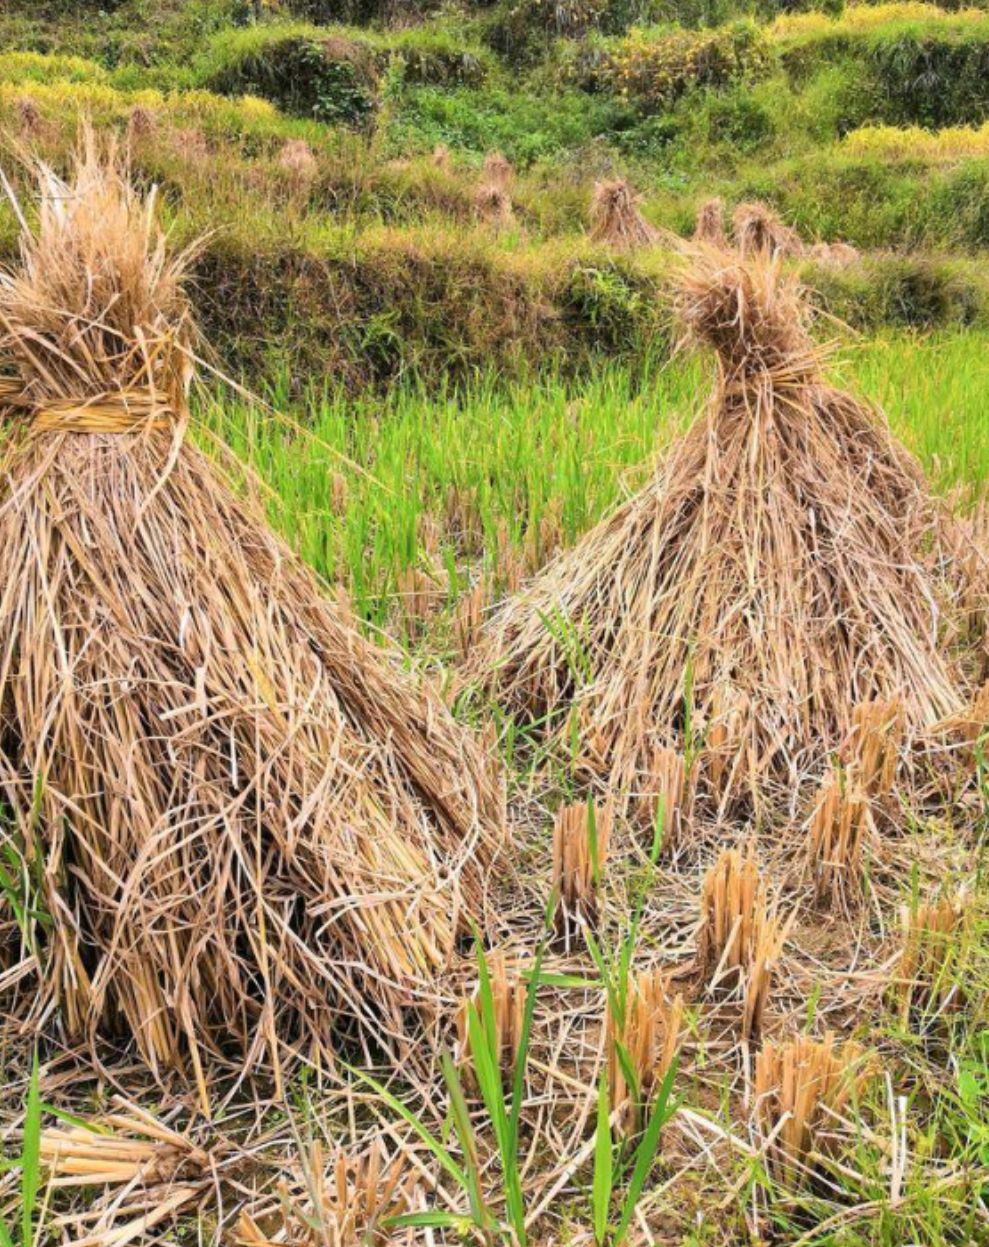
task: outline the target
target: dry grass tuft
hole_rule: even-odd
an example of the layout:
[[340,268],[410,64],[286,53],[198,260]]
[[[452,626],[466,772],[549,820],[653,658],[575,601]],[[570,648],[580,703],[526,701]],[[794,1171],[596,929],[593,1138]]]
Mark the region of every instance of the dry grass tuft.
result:
[[905,725],[904,706],[898,698],[861,703],[853,708],[851,728],[840,752],[841,765],[834,767],[823,782],[808,827],[809,864],[818,901],[830,898],[831,903],[848,905],[861,899],[863,893],[865,846],[876,829],[876,813],[892,796]]
[[507,228],[513,224],[515,219],[511,196],[505,186],[495,182],[485,181],[478,186],[474,194],[473,204],[476,217],[481,221],[497,229]]
[[593,241],[625,250],[651,245],[657,241],[660,232],[640,213],[641,196],[637,195],[627,181],[619,178],[595,182],[593,190],[589,213],[590,235]]
[[756,1057],[754,1116],[758,1132],[767,1145],[765,1156],[770,1177],[791,1190],[804,1184],[811,1175],[816,1157],[827,1153],[831,1145],[829,1131],[864,1080],[861,1049],[851,1042],[838,1046],[830,1032],[820,1042],[803,1035],[778,1043],[766,1042]]
[[654,751],[646,776],[646,786],[639,795],[638,806],[639,821],[648,830],[660,829],[662,836],[663,849],[668,853],[673,852],[684,842],[689,829],[694,803],[699,760],[695,759],[690,765],[682,751],[665,746],[658,746]]
[[600,890],[612,831],[613,809],[611,802],[599,808],[592,801],[561,805],[557,812],[554,825],[552,852],[552,886],[559,898],[555,916],[558,934],[567,945],[578,934],[581,924],[585,923],[593,930],[597,928],[600,917]]
[[63,1036],[93,1040],[106,1033],[132,1040],[153,1073],[172,1066],[194,1078],[207,1105],[206,1069],[278,1072],[299,1054],[326,1063],[340,1025],[400,1049],[409,1006],[432,1004],[467,909],[482,897],[482,873],[500,828],[502,796],[477,743],[454,723],[438,696],[402,674],[401,659],[364,639],[253,507],[233,494],[212,463],[186,439],[193,326],[184,286],[191,253],[174,253],[158,225],[156,199],[137,194],[114,147],[104,152],[88,134],[66,184],[40,165],[38,226],[22,228],[19,265],[0,274],[0,347],[18,391],[5,415],[0,478],[0,712],[4,744],[0,772],[8,813],[2,851],[41,854],[39,903],[52,918],[41,939],[42,990],[3,1004],[31,1023],[57,1018]]
[[278,153],[277,162],[279,169],[283,172],[290,187],[296,193],[307,192],[316,177],[318,166],[315,154],[306,140],[299,138],[286,140]]
[[901,907],[901,924],[903,944],[893,995],[898,998],[904,1024],[914,1010],[925,1015],[943,1009],[958,995],[959,986],[952,972],[957,961],[968,898],[961,892],[953,896],[942,896],[937,901]]
[[[683,1023],[684,1005],[682,995],[671,993],[668,979],[657,968],[630,979],[622,1018],[617,1017],[613,1008],[609,1006],[606,1024],[606,1045],[610,1106],[620,1112],[620,1127],[626,1134],[634,1134],[641,1128],[643,1108],[648,1105],[669,1071],[678,1052]],[[634,1073],[637,1086],[629,1086],[627,1070]]]
[[471,656],[480,636],[485,614],[493,598],[493,589],[489,575],[482,573],[472,586],[463,593],[458,600],[453,615],[453,636],[457,652],[465,663]]
[[823,781],[808,827],[808,859],[816,897],[820,902],[829,899],[834,904],[850,905],[861,899],[864,880],[864,848],[873,826],[868,795],[856,782],[854,774],[835,767]]
[[850,244],[842,242],[831,243],[821,242],[812,245],[806,252],[807,257],[814,262],[825,267],[841,269],[849,266],[860,259],[860,252]]
[[353,1158],[339,1149],[327,1166],[321,1145],[312,1143],[304,1173],[292,1189],[283,1183],[277,1205],[269,1212],[241,1213],[233,1240],[240,1247],[382,1247],[386,1244],[412,1242],[412,1232],[394,1229],[389,1222],[411,1211],[417,1177],[401,1152],[388,1159],[377,1141],[364,1153]]
[[804,254],[805,248],[796,231],[786,225],[775,211],[767,205],[759,202],[746,202],[738,205],[733,213],[732,226],[734,241],[741,255],[745,258],[764,257],[770,259],[779,256],[786,258],[800,257]]
[[703,202],[698,209],[693,237],[696,242],[704,243],[724,249],[728,248],[728,241],[724,225],[724,205],[720,197],[713,197]]
[[730,992],[744,1001],[742,1036],[748,1038],[759,1033],[771,986],[773,973],[787,936],[787,929],[769,908],[765,884],[760,875],[753,848],[750,844],[743,852],[737,849],[724,849],[704,878],[701,895],[701,920],[698,938],[698,967],[709,988],[717,993]]
[[841,750],[842,761],[860,789],[873,801],[886,802],[892,794],[905,730],[905,710],[900,698],[863,702],[853,707],[851,730]]
[[848,737],[856,703],[901,698],[910,732],[932,725],[961,708],[958,675],[940,650],[938,604],[954,609],[931,545],[940,521],[919,468],[870,405],[827,384],[809,326],[810,308],[796,277],[783,271],[781,258],[745,260],[702,246],[683,279],[677,306],[689,339],[714,349],[718,376],[706,411],[670,450],[649,483],[493,614],[471,667],[506,708],[553,731],[565,750],[573,711],[595,736],[582,761],[584,778],[605,781],[611,790],[634,793],[645,789],[661,724],[666,745],[686,750],[689,722],[717,729],[716,767],[724,786],[708,796],[723,808],[788,804],[809,770]]
[[510,191],[514,176],[514,171],[512,166],[505,156],[499,151],[493,151],[486,155],[483,163],[482,174],[483,183],[500,188],[506,192]]

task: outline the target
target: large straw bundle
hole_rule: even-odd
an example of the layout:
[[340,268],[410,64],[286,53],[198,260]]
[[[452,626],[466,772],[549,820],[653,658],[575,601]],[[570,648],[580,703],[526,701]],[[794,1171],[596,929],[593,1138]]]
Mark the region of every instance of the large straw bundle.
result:
[[934,520],[918,468],[870,407],[827,384],[807,326],[809,308],[794,277],[783,273],[780,258],[744,261],[713,248],[699,248],[679,296],[679,314],[693,340],[715,347],[719,374],[706,412],[673,447],[649,484],[543,571],[531,586],[495,612],[473,662],[482,680],[508,707],[537,721],[546,715],[564,744],[579,730],[584,774],[609,776],[621,792],[634,794],[644,786],[655,750],[672,745],[717,745],[719,800],[761,795],[775,781],[792,797],[795,780],[847,736],[857,702],[902,697],[911,725],[934,723],[960,704],[952,676],[938,648],[937,584],[924,559]]
[[637,195],[626,180],[619,178],[595,182],[590,207],[590,235],[592,239],[621,249],[631,249],[652,244],[657,241],[660,232],[640,213],[641,196]]
[[149,1066],[193,1068],[204,1093],[202,1065],[224,1053],[243,1068],[275,1068],[287,1052],[320,1057],[341,1021],[389,1043],[401,1030],[404,1008],[426,998],[475,895],[499,815],[499,794],[470,739],[454,724],[436,695],[415,690],[393,659],[358,634],[294,557],[186,439],[192,327],[183,285],[190,254],[174,254],[156,224],[155,201],[138,197],[112,148],[103,154],[88,134],[66,185],[43,167],[38,227],[22,226],[20,267],[0,274],[0,354],[11,372],[0,473],[0,781],[13,824],[5,839],[31,860],[51,926],[38,927],[44,991],[37,994],[36,1017],[57,1008],[65,1033],[132,1036]]

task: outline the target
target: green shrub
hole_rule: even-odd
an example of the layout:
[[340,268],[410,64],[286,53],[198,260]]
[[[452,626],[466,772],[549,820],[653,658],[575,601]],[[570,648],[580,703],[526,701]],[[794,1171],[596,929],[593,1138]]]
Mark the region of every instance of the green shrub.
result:
[[344,37],[302,32],[258,29],[226,36],[212,46],[213,67],[204,75],[203,86],[220,94],[256,95],[270,100],[291,115],[309,117],[325,122],[362,123],[374,109],[377,74],[374,58],[363,45]]
[[982,37],[950,40],[907,32],[895,39],[878,42],[870,51],[868,62],[873,107],[871,119],[897,125],[917,124],[934,128],[980,122],[989,116],[989,30]]
[[[776,38],[784,65],[795,87],[803,87],[816,73],[842,65],[846,70],[845,82],[830,104],[845,116],[838,132],[865,124],[918,125],[933,127],[976,123],[989,116],[989,15],[971,10],[951,16],[925,5],[849,9],[848,18],[830,23],[822,19],[801,24],[802,18],[781,26]],[[868,20],[871,11],[877,20]]]
[[757,26],[749,22],[740,22],[712,31],[693,32],[683,30],[664,35],[637,31],[611,46],[609,53],[589,75],[594,86],[609,90],[634,103],[644,111],[666,111],[694,87],[719,89],[741,81],[752,81],[768,73],[774,63],[771,47]]
[[867,257],[846,270],[809,265],[803,266],[803,275],[829,312],[858,329],[871,331],[889,326],[926,330],[945,327],[962,327],[985,324],[989,315],[989,286],[979,267],[960,261],[919,256]]
[[702,119],[707,142],[714,144],[727,144],[741,152],[749,152],[761,146],[774,135],[776,128],[773,116],[767,107],[745,89],[736,89],[720,94],[713,94],[698,107]]
[[551,96],[529,94],[498,85],[476,90],[460,88],[443,91],[431,87],[407,89],[403,100],[399,131],[413,149],[427,149],[438,142],[479,154],[498,147],[515,163],[524,166],[581,148],[600,135],[611,135],[633,123],[632,111],[621,102],[605,97],[590,97],[576,90],[563,90]]
[[198,69],[203,86],[220,93],[257,95],[269,99],[291,115],[311,117],[319,121],[358,124],[366,120],[376,107],[379,83],[389,64],[398,63],[403,83],[480,87],[491,69],[488,53],[455,37],[451,32],[421,28],[388,36],[360,30],[275,25],[225,33],[213,41]]

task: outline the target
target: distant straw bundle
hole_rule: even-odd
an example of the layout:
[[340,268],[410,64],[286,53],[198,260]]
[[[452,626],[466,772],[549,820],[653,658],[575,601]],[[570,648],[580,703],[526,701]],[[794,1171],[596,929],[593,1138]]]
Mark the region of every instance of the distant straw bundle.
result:
[[823,242],[812,245],[807,252],[808,258],[822,266],[839,269],[848,267],[860,258],[860,254],[857,249],[849,244],[842,242],[827,243]]
[[415,689],[390,656],[364,639],[251,507],[237,499],[186,436],[193,327],[183,285],[191,253],[173,253],[157,225],[155,197],[140,198],[112,146],[105,154],[88,133],[67,185],[41,166],[39,224],[22,229],[20,267],[0,274],[0,357],[10,362],[0,476],[0,780],[10,815],[2,831],[4,851],[21,853],[51,924],[37,927],[43,987],[34,1000],[33,1017],[57,1016],[71,1037],[106,1032],[133,1040],[153,1071],[172,1066],[194,1073],[205,1101],[205,1063],[228,1058],[234,1067],[274,1071],[296,1053],[323,1060],[340,1021],[390,1044],[399,1043],[406,1007],[433,998],[435,973],[448,961],[465,907],[475,900],[498,822],[500,797],[473,741],[454,724],[436,694]]
[[300,193],[308,189],[317,175],[318,166],[315,154],[306,140],[299,138],[286,140],[278,154],[277,163],[293,192]]
[[615,248],[628,250],[653,244],[659,238],[659,231],[647,221],[640,211],[641,196],[637,195],[626,180],[618,178],[596,182],[593,189],[589,215],[590,235],[593,241],[606,244]]
[[741,255],[748,258],[762,256],[770,259],[778,255],[787,258],[800,257],[804,252],[804,246],[797,232],[785,224],[777,213],[767,205],[759,202],[738,204],[732,219],[734,241]]
[[474,196],[474,206],[475,214],[479,220],[497,229],[506,228],[514,222],[514,212],[510,195],[506,187],[496,182],[484,181],[476,190]]
[[486,155],[483,164],[483,182],[488,185],[499,187],[507,193],[510,189],[514,174],[512,166],[505,156],[499,151],[493,151]]
[[28,95],[18,97],[15,103],[15,110],[20,138],[29,141],[35,138],[40,134],[44,127],[43,117],[37,102]]
[[703,202],[698,210],[693,237],[695,241],[723,248],[729,246],[724,226],[724,211],[723,202],[720,197],[714,197]]
[[936,723],[961,706],[955,675],[939,649],[938,604],[947,597],[929,553],[937,519],[917,463],[893,440],[882,417],[865,403],[828,385],[808,329],[809,307],[795,278],[783,272],[780,258],[743,261],[712,248],[699,248],[678,294],[679,315],[693,341],[715,348],[718,378],[705,413],[672,448],[648,484],[493,614],[471,667],[505,706],[535,722],[546,719],[565,748],[576,715],[585,748],[580,760],[587,778],[604,777],[619,791],[642,792],[659,733],[681,750],[697,724],[712,743],[721,790],[708,793],[713,802],[789,800],[805,773],[847,738],[857,702],[902,698],[907,729]]

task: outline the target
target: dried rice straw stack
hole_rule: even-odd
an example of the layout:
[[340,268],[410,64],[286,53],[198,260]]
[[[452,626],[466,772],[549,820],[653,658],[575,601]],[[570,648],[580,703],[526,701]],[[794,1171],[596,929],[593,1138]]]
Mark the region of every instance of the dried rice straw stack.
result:
[[590,207],[590,236],[593,241],[628,250],[653,244],[659,239],[660,233],[642,214],[639,207],[642,199],[623,178],[595,182]]
[[[796,278],[783,272],[780,258],[744,260],[701,246],[681,285],[677,310],[691,340],[715,348],[718,376],[706,411],[668,453],[651,482],[493,614],[471,663],[474,675],[509,709],[535,722],[546,716],[562,747],[572,740],[574,714],[584,743],[584,777],[603,778],[631,797],[644,789],[655,748],[718,740],[719,792],[707,795],[726,806],[774,795],[789,803],[801,776],[848,735],[857,703],[901,697],[909,727],[933,724],[961,705],[953,671],[938,647],[940,583],[926,559],[935,516],[916,462],[893,440],[881,415],[858,399],[828,385],[808,329],[809,307]],[[683,706],[690,688],[693,702],[689,723]]]
[[721,197],[713,197],[704,201],[698,209],[693,237],[695,241],[727,248],[728,242],[724,226],[724,207]]
[[778,214],[766,204],[760,202],[740,203],[734,211],[732,222],[735,244],[744,258],[764,255],[770,258],[779,255],[790,258],[799,257],[804,254],[805,248],[797,232],[785,224]]
[[0,273],[0,357],[9,362],[0,475],[0,782],[10,815],[0,848],[23,852],[52,925],[36,928],[43,990],[3,1001],[74,1036],[131,1038],[154,1073],[170,1066],[193,1073],[206,1100],[204,1066],[225,1057],[234,1068],[277,1073],[286,1055],[325,1059],[339,1023],[400,1048],[405,1009],[432,1000],[467,909],[476,901],[500,819],[500,792],[472,739],[454,723],[437,695],[414,687],[395,657],[363,639],[312,576],[186,437],[193,326],[184,288],[191,252],[175,253],[157,225],[155,198],[138,196],[113,146],[103,152],[87,132],[67,184],[39,165],[40,215],[35,229],[22,220],[19,267]]

